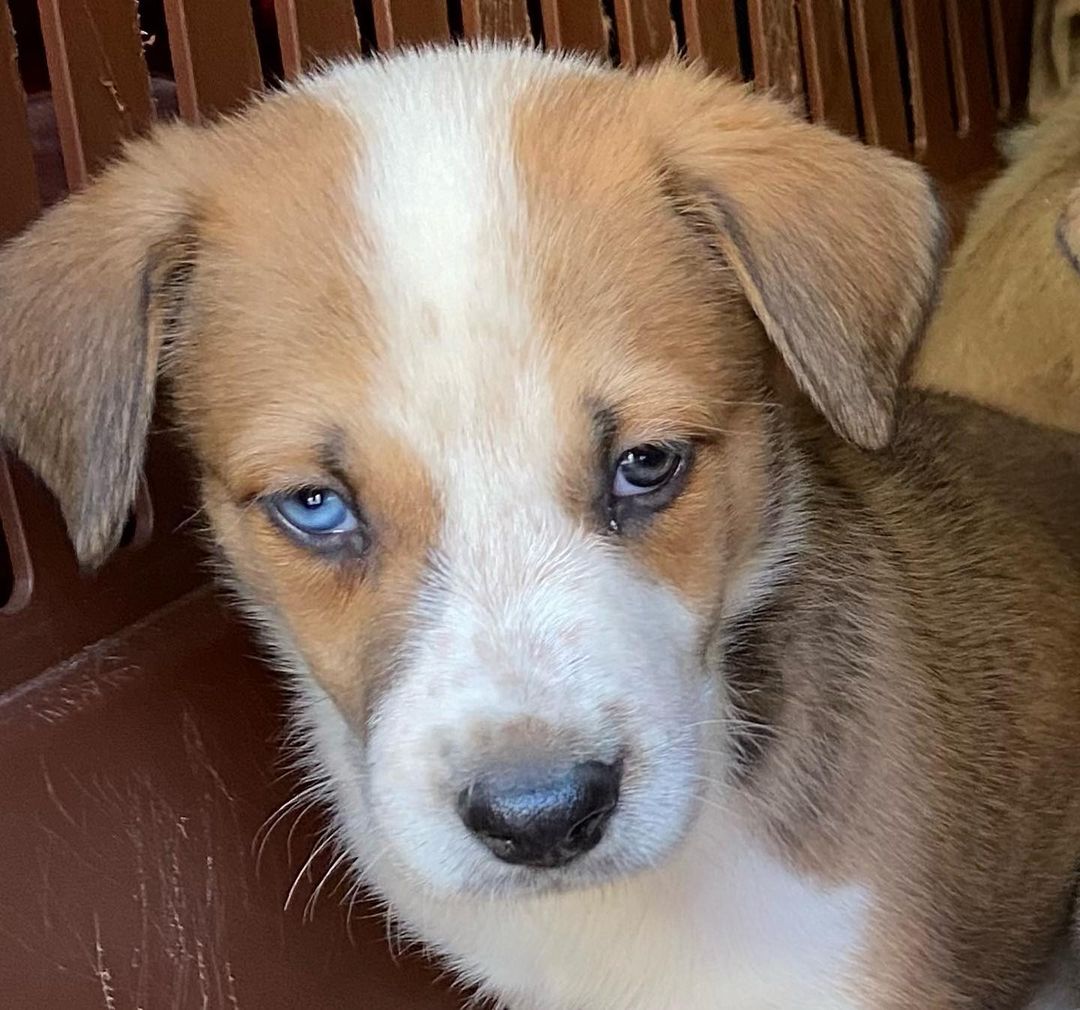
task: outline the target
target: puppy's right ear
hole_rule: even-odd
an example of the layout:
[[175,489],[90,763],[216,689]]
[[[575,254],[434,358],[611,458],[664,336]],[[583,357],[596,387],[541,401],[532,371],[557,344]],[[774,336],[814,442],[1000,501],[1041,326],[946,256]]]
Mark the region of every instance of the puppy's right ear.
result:
[[0,439],[37,472],[58,499],[81,565],[99,565],[117,543],[140,476],[153,406],[155,378],[162,341],[177,316],[180,294],[194,256],[192,193],[183,172],[186,127],[171,127],[154,139],[133,144],[122,159],[85,190],[47,212],[24,233],[0,249]]
[[1029,81],[1028,110],[1031,118],[1037,122],[1043,120],[1080,77],[1080,0],[1037,0],[1033,23],[1031,62]]

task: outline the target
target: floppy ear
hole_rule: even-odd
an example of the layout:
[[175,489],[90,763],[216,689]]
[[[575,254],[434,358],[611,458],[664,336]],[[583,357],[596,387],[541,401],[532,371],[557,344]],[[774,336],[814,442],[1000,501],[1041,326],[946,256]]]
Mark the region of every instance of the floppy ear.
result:
[[1057,240],[1060,248],[1074,269],[1080,273],[1080,183],[1071,192],[1057,226]]
[[731,268],[751,306],[799,386],[840,435],[865,448],[882,448],[893,435],[895,399],[909,351],[921,332],[933,297],[946,233],[932,189],[924,173],[912,164],[800,120],[779,103],[706,79],[697,86],[707,99],[668,141],[665,174],[676,206]]
[[1031,118],[1037,121],[1044,119],[1080,76],[1080,0],[1037,0],[1033,23],[1031,65],[1029,80],[1028,109]]
[[[155,376],[163,334],[176,314],[176,290],[192,254],[188,196],[177,160],[160,138],[135,144],[124,159],[83,192],[58,205],[0,250],[0,437],[37,472],[58,499],[80,562],[91,567],[102,562],[118,541],[140,475],[154,399]],[[183,127],[164,131],[175,142]]]

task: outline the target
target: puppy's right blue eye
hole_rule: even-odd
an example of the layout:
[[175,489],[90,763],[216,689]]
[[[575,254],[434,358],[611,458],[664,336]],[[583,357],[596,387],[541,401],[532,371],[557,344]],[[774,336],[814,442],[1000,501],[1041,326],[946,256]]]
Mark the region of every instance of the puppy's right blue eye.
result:
[[300,534],[308,542],[314,541],[320,546],[328,546],[359,530],[360,522],[355,512],[340,494],[330,489],[321,487],[307,487],[272,497],[267,504],[273,518],[288,531]]

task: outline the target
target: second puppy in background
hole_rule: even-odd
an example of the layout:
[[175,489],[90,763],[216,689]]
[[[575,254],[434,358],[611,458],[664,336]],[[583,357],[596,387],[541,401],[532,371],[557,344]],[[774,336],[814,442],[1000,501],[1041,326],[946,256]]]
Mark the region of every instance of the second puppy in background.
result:
[[1014,163],[983,193],[945,277],[939,304],[914,366],[914,383],[923,388],[960,394],[1045,424],[1080,431],[1080,279],[1070,270],[1057,245],[1055,231],[1070,192],[1080,181],[1080,37],[1080,0],[1040,0],[1036,11],[1030,92],[1031,124],[1014,133],[1007,143]]

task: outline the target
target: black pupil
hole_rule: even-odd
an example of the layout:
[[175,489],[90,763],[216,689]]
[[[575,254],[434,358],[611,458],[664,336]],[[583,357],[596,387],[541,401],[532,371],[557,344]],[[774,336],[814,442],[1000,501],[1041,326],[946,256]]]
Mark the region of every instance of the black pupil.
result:
[[623,456],[620,466],[626,479],[635,486],[648,487],[660,484],[669,477],[678,457],[669,450],[660,446],[644,445],[631,450]]
[[304,506],[309,509],[318,509],[323,503],[323,492],[318,489],[301,492],[301,499]]

